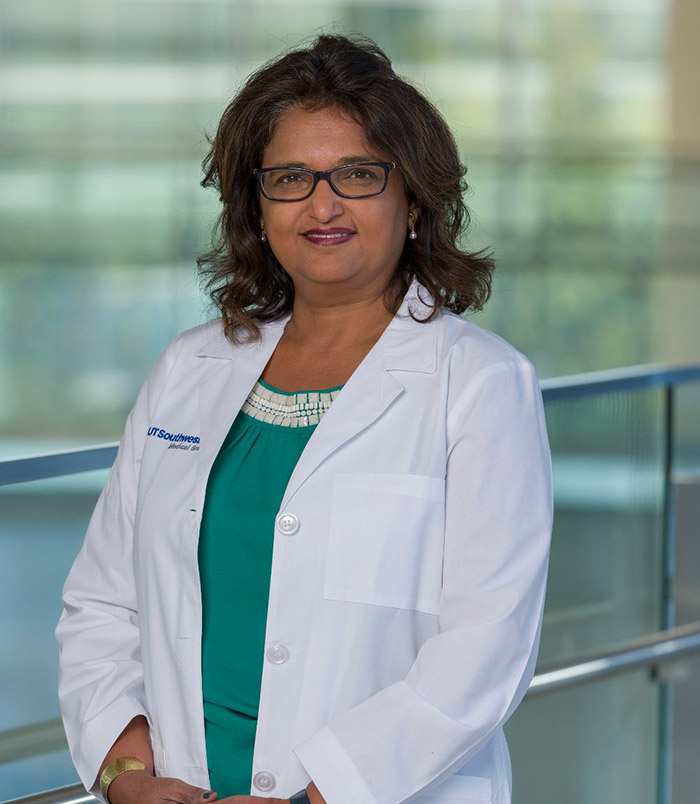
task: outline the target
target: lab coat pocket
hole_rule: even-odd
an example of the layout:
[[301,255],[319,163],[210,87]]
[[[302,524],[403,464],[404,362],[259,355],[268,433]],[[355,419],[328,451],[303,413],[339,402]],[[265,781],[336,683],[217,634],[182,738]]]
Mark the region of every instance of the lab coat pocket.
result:
[[343,473],[336,476],[333,484],[324,595],[327,599],[374,604],[437,614],[442,580],[442,561],[444,537],[444,478],[411,474],[381,473]]

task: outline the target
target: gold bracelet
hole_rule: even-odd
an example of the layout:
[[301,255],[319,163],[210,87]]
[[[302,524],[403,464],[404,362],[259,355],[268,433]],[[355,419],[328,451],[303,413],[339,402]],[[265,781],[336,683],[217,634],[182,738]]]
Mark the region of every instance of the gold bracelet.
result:
[[123,772],[135,770],[145,770],[146,766],[144,762],[134,757],[125,757],[114,760],[105,767],[100,776],[100,787],[103,798],[109,804],[108,791],[110,785],[115,778]]

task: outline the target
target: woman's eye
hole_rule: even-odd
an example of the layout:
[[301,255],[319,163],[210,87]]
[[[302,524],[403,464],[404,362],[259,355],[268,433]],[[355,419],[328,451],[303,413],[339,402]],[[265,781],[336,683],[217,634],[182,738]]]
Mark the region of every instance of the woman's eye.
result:
[[277,184],[284,183],[288,184],[303,180],[303,177],[299,174],[290,173],[279,176],[276,181]]
[[367,186],[372,185],[381,180],[381,172],[372,167],[368,166],[357,166],[359,167],[350,168],[345,172],[341,172],[339,177],[341,181],[346,183]]

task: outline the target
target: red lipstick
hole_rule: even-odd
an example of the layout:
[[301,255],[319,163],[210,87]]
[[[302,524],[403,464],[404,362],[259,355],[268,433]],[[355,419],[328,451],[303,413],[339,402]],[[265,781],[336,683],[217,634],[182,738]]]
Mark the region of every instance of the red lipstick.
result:
[[347,242],[355,235],[355,231],[348,228],[340,227],[332,227],[325,229],[312,229],[302,233],[302,235],[307,241],[317,245],[325,246],[329,246]]

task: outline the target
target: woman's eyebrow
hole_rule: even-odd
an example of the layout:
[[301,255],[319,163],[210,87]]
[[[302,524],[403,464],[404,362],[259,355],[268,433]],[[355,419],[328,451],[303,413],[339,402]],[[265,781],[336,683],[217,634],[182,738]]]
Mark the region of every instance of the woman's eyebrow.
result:
[[359,155],[347,156],[343,157],[339,160],[339,164],[348,164],[358,162],[377,161],[381,161],[375,156],[366,154],[364,155]]
[[[362,155],[353,155],[341,157],[338,161],[338,165],[347,164],[367,162],[382,161],[375,156],[366,154]],[[283,168],[304,168],[308,169],[307,163],[291,161],[282,163],[275,166]]]

